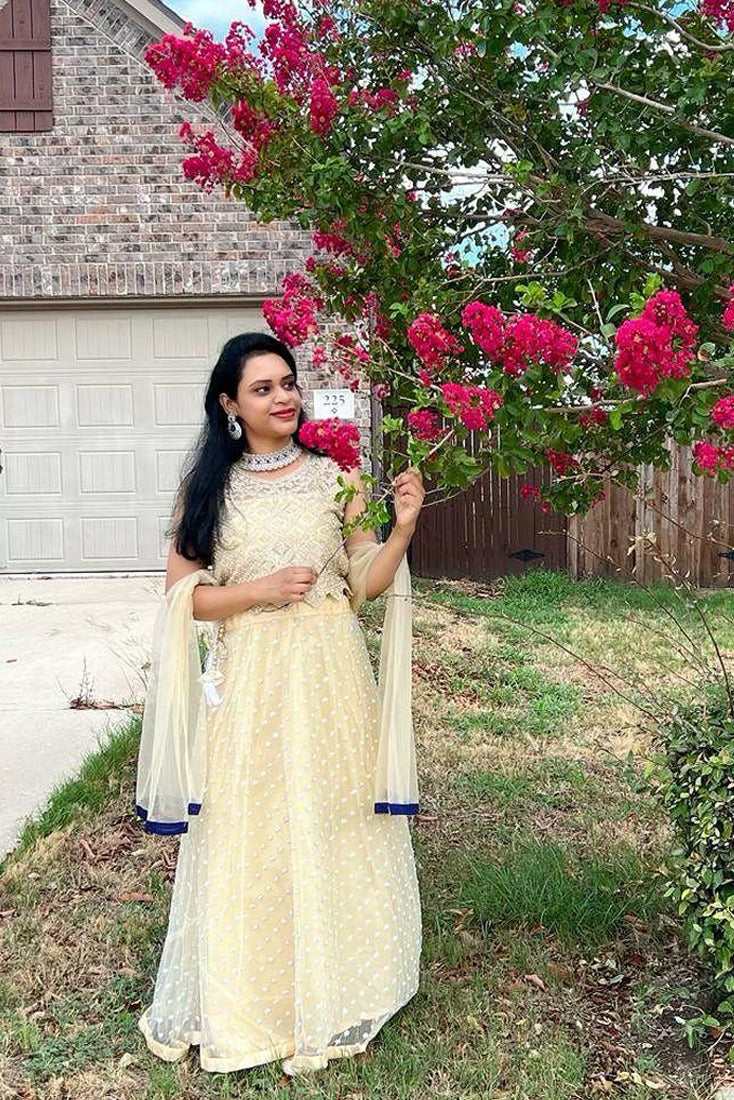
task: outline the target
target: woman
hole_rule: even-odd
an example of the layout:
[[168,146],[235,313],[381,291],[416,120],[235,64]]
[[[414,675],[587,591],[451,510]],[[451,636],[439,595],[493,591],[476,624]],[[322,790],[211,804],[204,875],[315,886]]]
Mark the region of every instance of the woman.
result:
[[[420,900],[407,816],[418,811],[410,724],[409,581],[405,557],[424,498],[420,473],[406,470],[394,481],[395,525],[384,545],[359,527],[343,542],[342,527],[365,507],[358,471],[342,475],[358,490],[352,500],[336,502],[340,466],[297,441],[305,419],[294,357],[284,344],[265,333],[246,333],[228,340],[211,375],[205,398],[206,423],[177,498],[166,582],[166,604],[159,615],[139,760],[137,803],[149,831],[183,832],[165,940],[153,997],[139,1024],[151,1051],[175,1062],[197,1043],[203,1070],[228,1072],[279,1059],[288,1075],[324,1068],[330,1059],[363,1052],[380,1027],[417,992],[421,938]],[[388,593],[378,689],[355,611],[361,601]],[[201,678],[194,619],[219,622],[216,665]],[[408,576],[401,600],[396,578]]]

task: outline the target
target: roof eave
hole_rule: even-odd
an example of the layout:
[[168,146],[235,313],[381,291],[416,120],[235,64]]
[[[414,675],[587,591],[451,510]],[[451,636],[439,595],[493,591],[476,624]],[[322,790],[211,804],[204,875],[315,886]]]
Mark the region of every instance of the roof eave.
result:
[[181,35],[186,21],[160,0],[117,0],[124,6],[128,7],[138,22],[142,23],[149,32],[155,36],[166,33]]

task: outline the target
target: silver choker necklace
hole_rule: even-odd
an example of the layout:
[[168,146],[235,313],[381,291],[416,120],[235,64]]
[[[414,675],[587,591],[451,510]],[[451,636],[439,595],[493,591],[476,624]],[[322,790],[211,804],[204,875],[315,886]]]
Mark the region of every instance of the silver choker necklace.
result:
[[246,470],[259,471],[275,470],[290,464],[304,452],[292,437],[282,449],[272,452],[260,453],[244,452],[237,460],[237,464]]

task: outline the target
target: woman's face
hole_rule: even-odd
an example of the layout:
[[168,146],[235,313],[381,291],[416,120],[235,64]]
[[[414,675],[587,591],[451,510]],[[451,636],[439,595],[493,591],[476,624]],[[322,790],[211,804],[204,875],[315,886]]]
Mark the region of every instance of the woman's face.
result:
[[277,449],[295,432],[302,401],[293,373],[287,362],[275,353],[263,352],[250,357],[247,361],[242,372],[235,402],[224,393],[219,398],[226,412],[233,412],[243,421],[249,448],[265,445],[264,449]]

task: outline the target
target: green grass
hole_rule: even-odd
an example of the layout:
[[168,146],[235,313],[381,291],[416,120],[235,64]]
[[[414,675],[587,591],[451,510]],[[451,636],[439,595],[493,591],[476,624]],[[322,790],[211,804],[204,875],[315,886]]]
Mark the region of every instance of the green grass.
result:
[[564,946],[590,952],[617,936],[630,913],[645,920],[663,907],[656,882],[633,849],[619,848],[598,858],[588,856],[574,858],[566,845],[551,841],[539,841],[529,836],[519,836],[499,859],[472,855],[462,866],[459,904],[470,906],[487,936],[498,926],[555,933]]
[[[151,992],[167,922],[175,841],[147,836],[133,817],[133,794],[140,719],[133,718],[84,764],[78,778],[60,786],[0,869],[0,909],[12,914],[0,927],[0,1080],[10,1093],[46,1100],[123,1096],[152,1100],[251,1100],[262,1096],[321,1100],[508,1100],[654,1100],[701,1100],[712,1080],[703,1057],[693,1064],[675,1019],[706,1003],[706,975],[685,954],[676,921],[661,899],[655,871],[665,851],[666,834],[656,810],[634,786],[627,750],[644,753],[644,734],[636,727],[637,714],[537,630],[589,658],[621,667],[627,661],[653,680],[662,698],[677,698],[678,684],[660,670],[661,641],[628,621],[631,614],[661,629],[666,622],[656,599],[617,580],[574,581],[542,569],[503,579],[487,597],[472,594],[472,586],[415,579],[414,702],[423,814],[411,826],[421,890],[424,931],[419,994],[384,1027],[364,1057],[336,1062],[309,1081],[284,1080],[278,1061],[232,1075],[202,1073],[194,1050],[182,1063],[168,1065],[149,1055],[136,1024]],[[704,600],[725,646],[734,649],[731,593],[713,593]],[[377,599],[360,612],[375,667],[384,602]],[[698,640],[701,626],[688,609],[681,612]],[[666,607],[677,603],[669,589],[655,592]],[[124,900],[132,891],[149,900]]]
[[[39,840],[66,826],[71,822],[97,813],[128,786],[132,759],[137,750],[141,726],[141,718],[133,715],[129,721],[109,731],[102,747],[85,759],[76,778],[60,783],[50,795],[46,805],[40,814],[25,824],[13,855],[17,856],[28,850]],[[0,875],[4,869],[8,856],[0,864]]]

